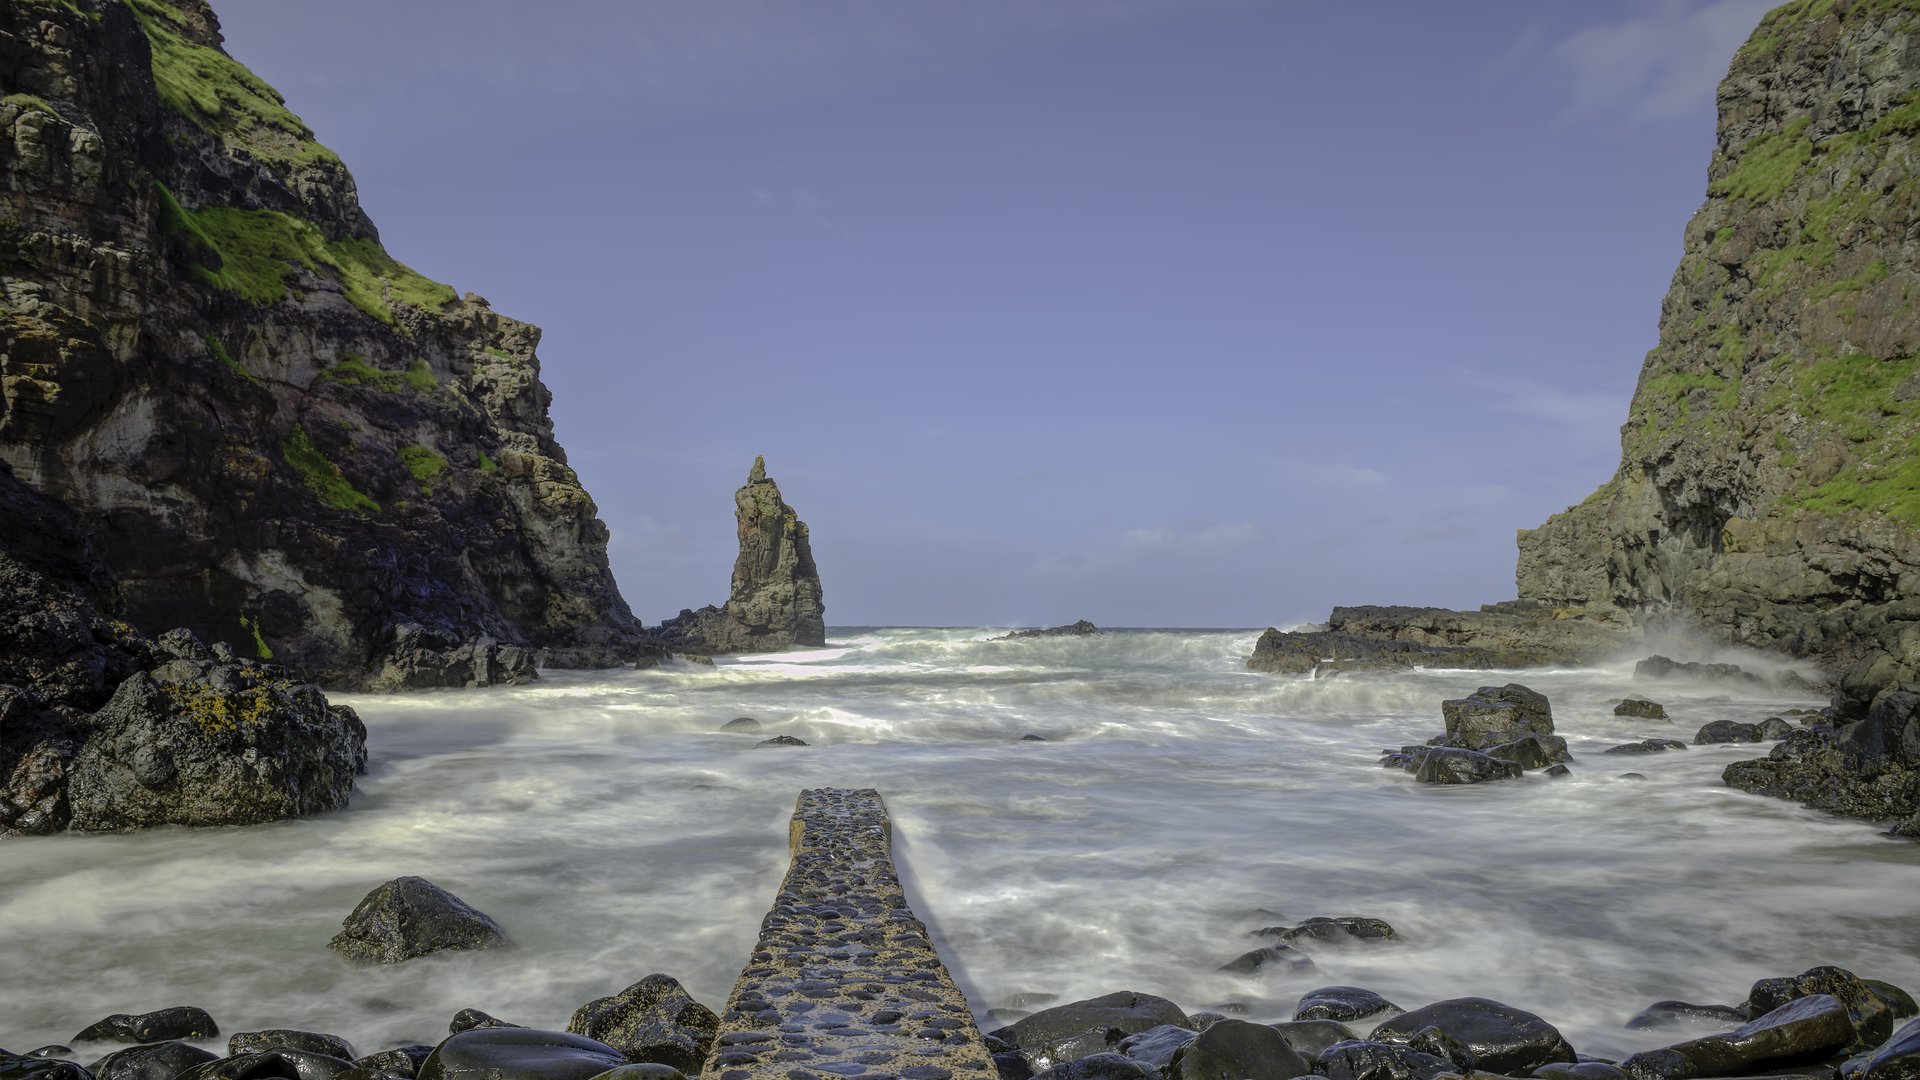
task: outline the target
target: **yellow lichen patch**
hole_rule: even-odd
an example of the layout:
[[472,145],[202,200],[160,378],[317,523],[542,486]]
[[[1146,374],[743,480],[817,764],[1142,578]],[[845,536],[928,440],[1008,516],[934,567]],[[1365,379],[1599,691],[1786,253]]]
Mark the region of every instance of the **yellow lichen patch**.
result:
[[275,702],[272,691],[263,687],[254,687],[232,692],[224,692],[202,684],[167,684],[166,690],[174,705],[176,712],[191,721],[203,732],[212,735],[238,732],[242,727],[257,727],[274,712]]

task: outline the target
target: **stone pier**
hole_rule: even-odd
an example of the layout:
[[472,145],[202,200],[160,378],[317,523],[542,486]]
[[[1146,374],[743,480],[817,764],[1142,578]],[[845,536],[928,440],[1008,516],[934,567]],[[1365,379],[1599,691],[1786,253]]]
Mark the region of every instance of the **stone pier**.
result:
[[965,1000],[953,983],[922,924],[909,909],[891,860],[891,824],[879,793],[870,789],[814,789],[801,792],[790,828],[791,864],[749,961],[728,1000],[714,1046],[701,1075],[706,1080],[991,1080],[998,1076]]

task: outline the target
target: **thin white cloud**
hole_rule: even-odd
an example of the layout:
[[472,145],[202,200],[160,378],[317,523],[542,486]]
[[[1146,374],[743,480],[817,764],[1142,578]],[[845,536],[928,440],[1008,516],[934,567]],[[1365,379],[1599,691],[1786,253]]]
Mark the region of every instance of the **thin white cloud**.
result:
[[1131,549],[1161,553],[1181,553],[1214,552],[1252,545],[1260,541],[1263,534],[1255,525],[1247,522],[1183,522],[1128,530],[1122,536],[1123,545]]
[[1732,56],[1777,0],[1714,0],[1703,5],[1697,0],[1644,0],[1631,17],[1584,28],[1552,47],[1550,56],[1564,66],[1571,96],[1567,112],[1569,119],[1615,118],[1635,122],[1657,122],[1694,115],[1712,106],[1716,85],[1725,74]]
[[1620,395],[1601,391],[1570,389],[1527,379],[1494,380],[1466,374],[1464,380],[1475,387],[1490,409],[1532,422],[1539,435],[1586,447],[1613,445],[1617,441],[1619,427],[1627,414],[1627,400]]
[[1350,463],[1288,459],[1277,463],[1277,470],[1287,479],[1312,487],[1336,490],[1357,489],[1376,489],[1388,486],[1389,480],[1385,473],[1373,467]]

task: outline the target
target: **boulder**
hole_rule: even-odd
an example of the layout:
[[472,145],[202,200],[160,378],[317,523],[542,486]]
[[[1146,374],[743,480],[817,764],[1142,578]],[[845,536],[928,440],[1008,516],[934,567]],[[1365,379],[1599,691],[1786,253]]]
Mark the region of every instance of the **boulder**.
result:
[[690,1075],[697,1075],[718,1031],[718,1016],[690,997],[676,980],[664,974],[651,974],[617,994],[592,1001],[576,1009],[566,1029],[571,1033],[586,1036],[619,1049],[631,1062],[664,1064]]
[[418,1069],[417,1080],[585,1080],[629,1063],[615,1047],[573,1034],[518,1027],[474,1028],[454,1035],[440,1043]]
[[1761,721],[1756,725],[1758,734],[1761,741],[1777,742],[1787,737],[1795,728],[1781,717],[1770,717]]
[[229,1037],[228,1054],[234,1056],[279,1048],[292,1049],[350,1060],[355,1058],[356,1054],[346,1040],[334,1035],[283,1029],[271,1029],[259,1031],[235,1033]]
[[89,1070],[96,1080],[170,1080],[204,1063],[217,1060],[218,1055],[181,1041],[166,1041],[139,1045],[113,1052],[92,1065]]
[[1539,1067],[1530,1075],[1539,1080],[1629,1080],[1629,1075],[1615,1065],[1601,1061],[1581,1061],[1572,1063],[1552,1063]]
[[217,1026],[205,1009],[189,1006],[177,1006],[142,1014],[113,1014],[89,1026],[74,1036],[73,1042],[108,1041],[131,1043],[150,1043],[174,1040],[193,1040],[217,1037],[219,1033]]
[[455,896],[424,878],[408,876],[391,880],[373,889],[343,922],[343,931],[328,942],[330,948],[355,964],[391,964],[441,951],[493,948],[511,944],[495,920],[469,906]]
[[1295,1051],[1280,1032],[1268,1026],[1226,1018],[1214,1024],[1178,1052],[1167,1074],[1169,1080],[1286,1080],[1311,1072],[1310,1064]]
[[1651,738],[1635,743],[1623,744],[1608,748],[1604,753],[1611,754],[1643,754],[1686,749],[1686,744],[1677,740],[1660,738]]
[[1163,1024],[1138,1033],[1127,1036],[1114,1045],[1115,1050],[1128,1058],[1148,1064],[1164,1072],[1172,1063],[1178,1052],[1198,1037],[1199,1032],[1193,1028],[1172,1024]]
[[377,649],[366,688],[374,692],[521,685],[538,679],[539,653],[486,635],[466,637],[452,630],[431,628],[411,621],[393,627],[389,640]]
[[1162,1080],[1160,1072],[1151,1066],[1112,1052],[1099,1052],[1068,1061],[1033,1075],[1033,1080]]
[[1556,735],[1528,735],[1516,740],[1486,749],[1484,753],[1488,756],[1517,765],[1524,770],[1541,769],[1571,760],[1571,756],[1564,738]]
[[1732,1031],[1632,1055],[1618,1064],[1621,1069],[1638,1080],[1687,1080],[1691,1078],[1743,1076],[1768,1068],[1826,1060],[1855,1042],[1856,1032],[1845,1005],[1829,994],[1816,994],[1797,998]]
[[1446,785],[1474,784],[1495,780],[1515,778],[1522,775],[1522,768],[1517,764],[1471,750],[1448,747],[1434,747],[1426,754],[1414,774],[1416,780],[1427,783]]
[[1014,630],[1007,634],[987,639],[991,641],[1003,641],[1039,638],[1062,637],[1095,636],[1102,634],[1099,628],[1090,621],[1082,619],[1070,624],[1046,628],[1030,628]]
[[1034,1070],[1046,1070],[1057,1064],[1106,1051],[1125,1037],[1163,1025],[1192,1027],[1190,1019],[1176,1004],[1164,998],[1130,991],[1123,991],[1042,1010],[992,1034],[1018,1050]]
[[1446,727],[1447,745],[1470,750],[1479,750],[1513,741],[1527,735],[1550,735],[1554,730],[1548,698],[1521,684],[1511,683],[1504,686],[1483,686],[1465,698],[1442,701],[1442,711]]
[[0,1050],[0,1080],[94,1080],[93,1075],[75,1062],[10,1054]]
[[1760,742],[1762,738],[1757,725],[1722,719],[1710,722],[1699,729],[1693,739],[1695,745]]
[[481,1010],[468,1008],[460,1010],[449,1022],[449,1034],[458,1034],[465,1031],[485,1028],[524,1027],[497,1018]]
[[796,736],[784,735],[779,735],[761,741],[755,744],[755,748],[804,747],[810,745]]
[[179,1075],[175,1080],[267,1080],[272,1077],[284,1080],[353,1080],[347,1075],[355,1069],[353,1062],[329,1056],[288,1049],[276,1049],[206,1061]]
[[1686,1023],[1709,1023],[1722,1026],[1743,1023],[1750,1018],[1746,1008],[1714,1004],[1695,1004],[1674,1000],[1663,1000],[1652,1004],[1630,1019],[1625,1025],[1628,1029],[1640,1030]]
[[1294,972],[1312,971],[1315,966],[1310,957],[1288,945],[1276,945],[1249,951],[1222,965],[1218,971],[1246,975],[1279,971]]
[[1368,917],[1348,916],[1344,917],[1310,917],[1296,926],[1263,928],[1254,932],[1255,936],[1279,939],[1288,942],[1311,940],[1326,942],[1375,941],[1396,940],[1398,935],[1387,921]]
[[1430,1080],[1441,1075],[1454,1072],[1456,1067],[1446,1059],[1415,1050],[1408,1046],[1369,1040],[1355,1040],[1335,1044],[1323,1050],[1315,1067],[1316,1072],[1330,1080]]
[[742,716],[734,718],[725,723],[720,730],[726,732],[756,733],[762,730],[762,723],[755,718]]
[[1875,996],[1888,1006],[1896,1020],[1903,1019],[1920,1014],[1920,1006],[1910,994],[1901,988],[1879,980],[1863,979],[1862,981]]
[[1322,1052],[1335,1044],[1356,1039],[1355,1033],[1344,1024],[1332,1020],[1315,1019],[1277,1022],[1269,1025],[1279,1032],[1293,1050],[1310,1064],[1317,1063]]
[[1920,1080],[1920,1020],[1902,1026],[1886,1044],[1875,1051],[1868,1057],[1861,1069],[1853,1075],[1864,1080]]
[[1576,1061],[1575,1053],[1557,1029],[1538,1016],[1497,1001],[1475,996],[1442,1001],[1389,1018],[1371,1033],[1374,1041],[1406,1044],[1428,1028],[1436,1028],[1471,1053],[1480,1071],[1520,1076],[1546,1063]]
[[1858,1032],[1858,1043],[1851,1048],[1859,1051],[1878,1045],[1892,1034],[1896,1017],[1895,1010],[1873,987],[1850,971],[1834,966],[1824,965],[1811,968],[1797,976],[1762,979],[1752,985],[1746,1005],[1749,1017],[1757,1018],[1775,1011],[1789,1002],[1813,995],[1830,995],[1845,1007]]
[[1669,719],[1667,713],[1662,704],[1644,698],[1630,697],[1617,703],[1613,709],[1613,715],[1617,716],[1661,720]]
[[1636,663],[1634,675],[1636,680],[1660,680],[1681,678],[1712,682],[1731,682],[1761,688],[1771,688],[1770,682],[1760,675],[1746,671],[1738,665],[1727,663],[1679,662],[1664,656],[1653,655]]
[[410,1044],[355,1059],[355,1067],[399,1077],[405,1080],[415,1077],[419,1066],[432,1052],[433,1047],[421,1044]]
[[1311,990],[1301,997],[1294,1012],[1294,1021],[1329,1020],[1343,1023],[1365,1019],[1389,1012],[1400,1012],[1399,1007],[1373,991],[1351,986],[1328,986]]

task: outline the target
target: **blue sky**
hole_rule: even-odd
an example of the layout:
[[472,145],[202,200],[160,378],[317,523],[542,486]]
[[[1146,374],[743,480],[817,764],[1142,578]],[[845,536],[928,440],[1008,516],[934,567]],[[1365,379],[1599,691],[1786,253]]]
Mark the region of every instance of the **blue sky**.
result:
[[831,625],[861,624],[1259,626],[1319,619],[1339,603],[1474,604],[1513,596],[1514,533],[1585,497],[1616,465],[1619,428],[1713,148],[1713,88],[1766,0],[1295,2],[1291,0],[561,0],[533,5],[502,0],[216,0],[232,53],[273,84],[353,170],[366,208],[397,258],[546,330],[541,353],[559,436],[613,531],[612,561],[626,598],[647,622],[724,598],[733,554],[732,495],[757,453],[811,528]]

